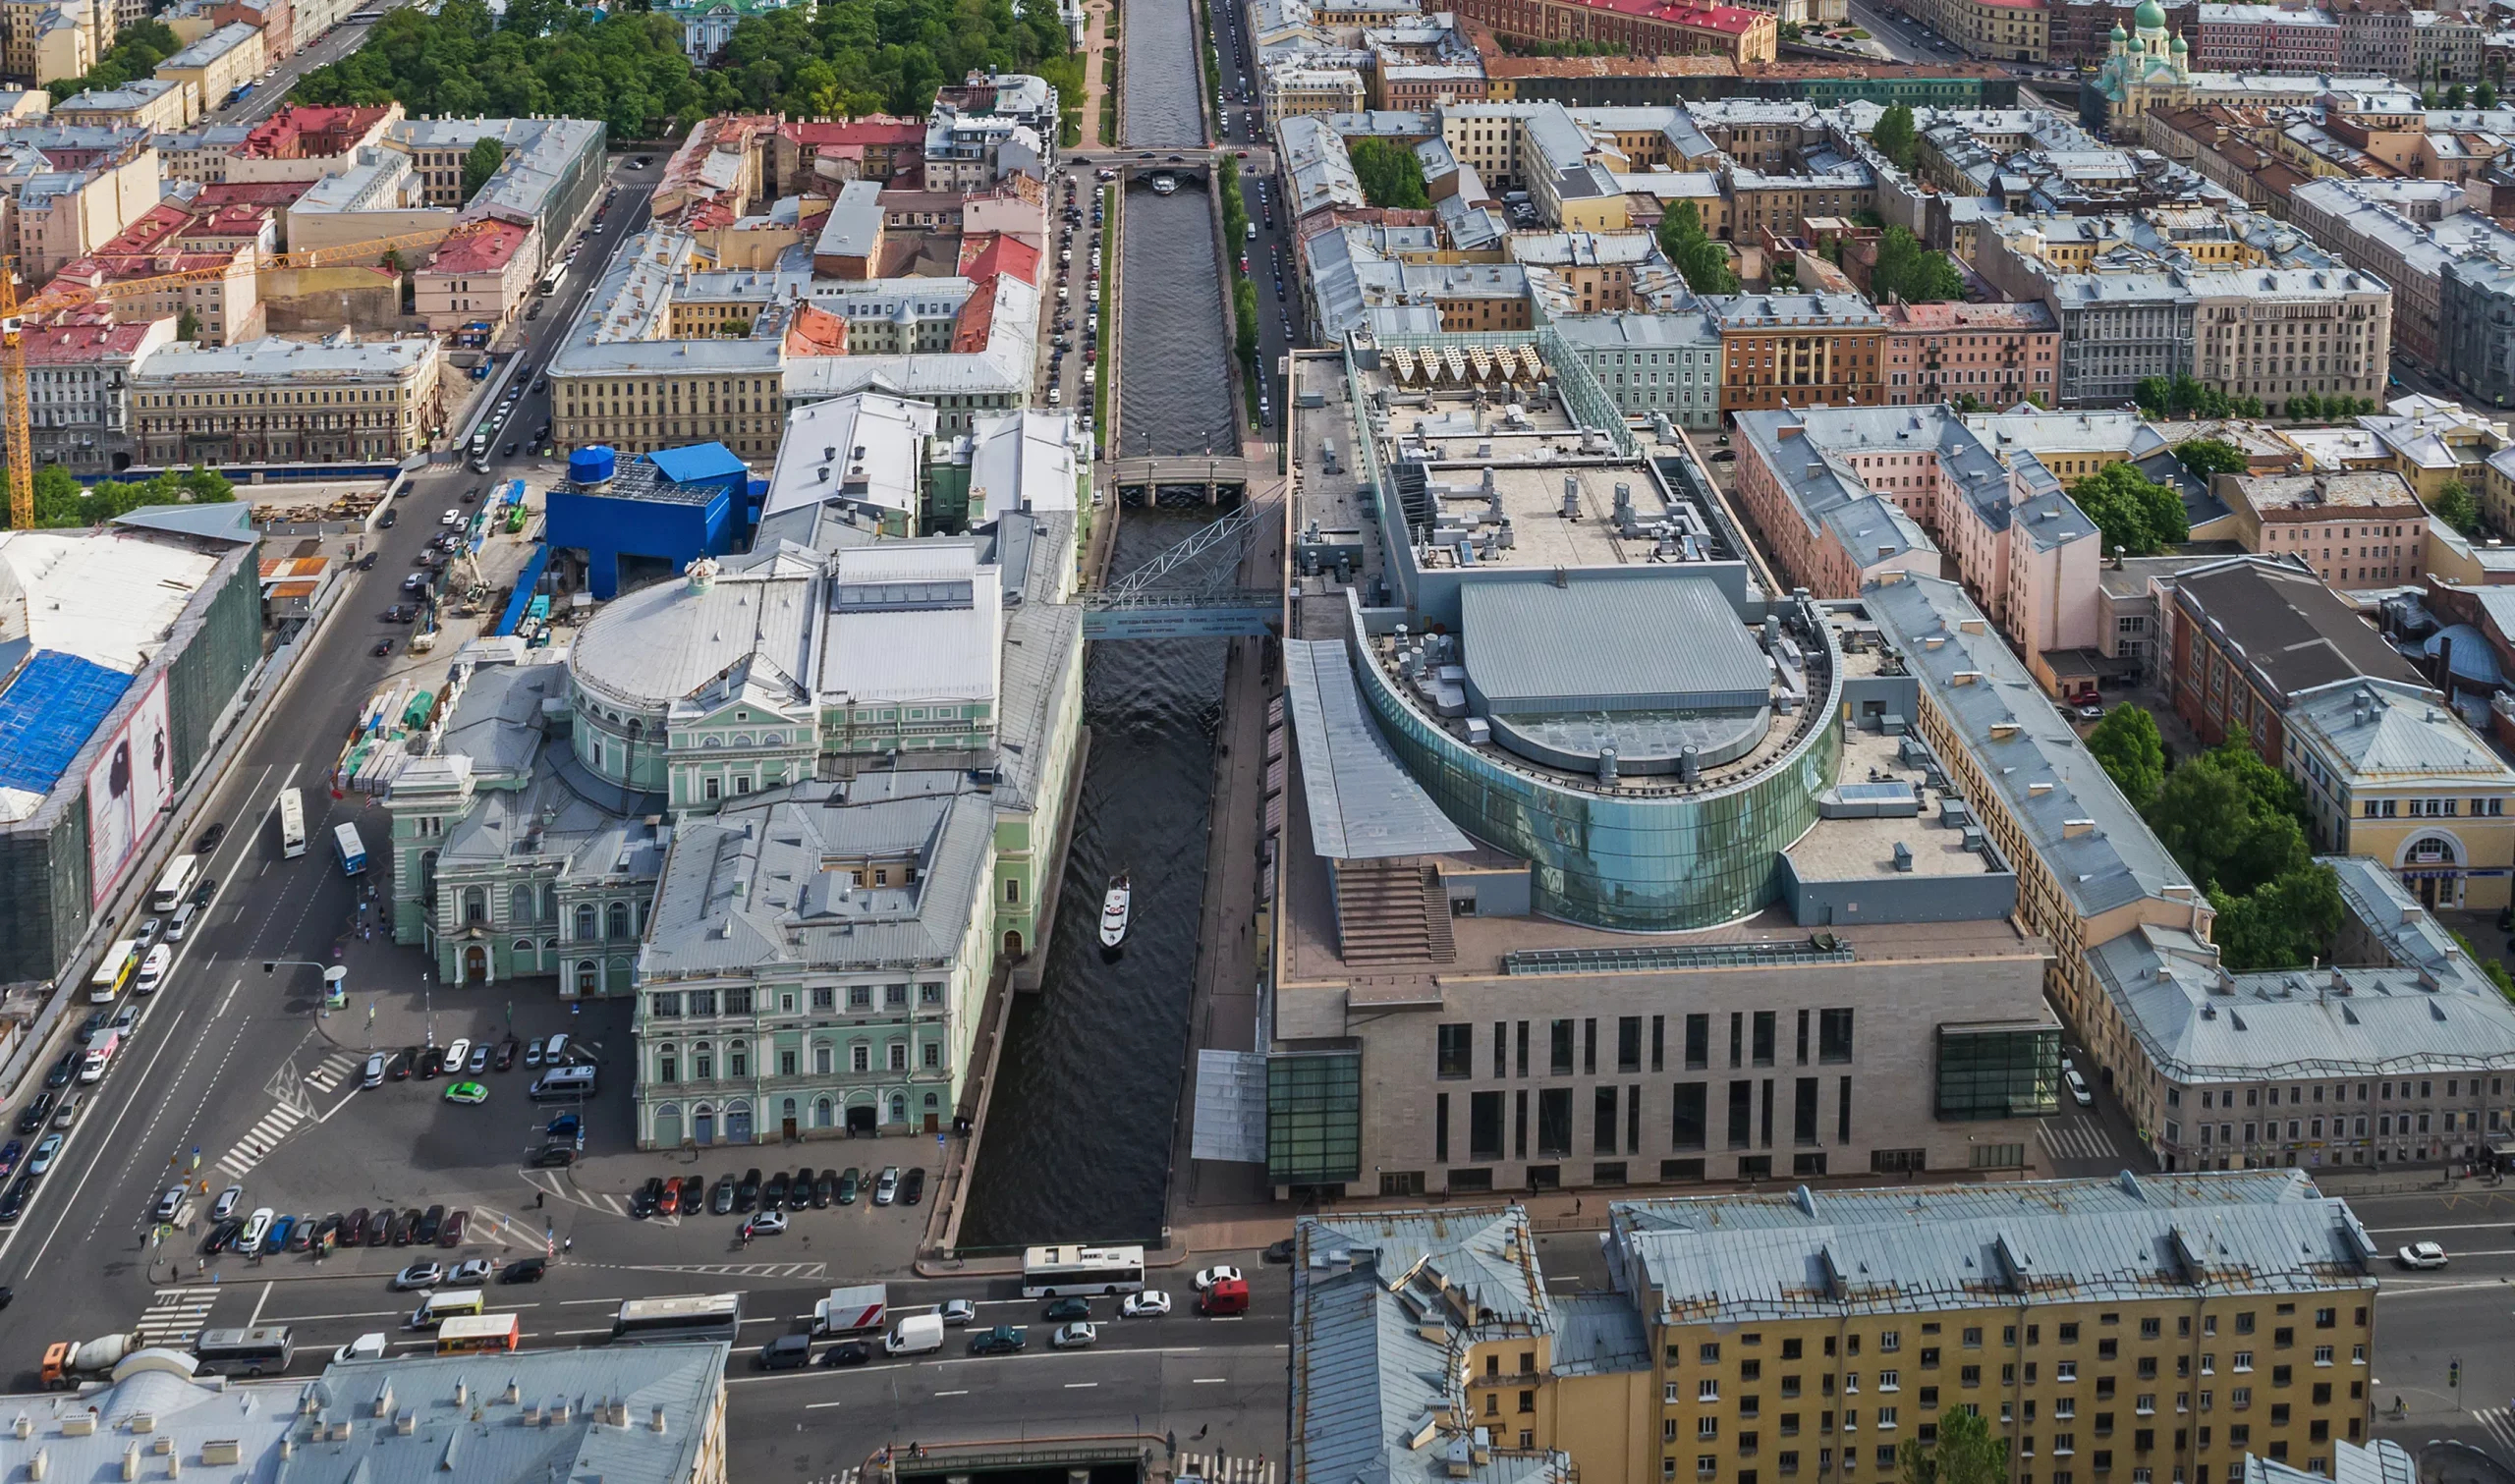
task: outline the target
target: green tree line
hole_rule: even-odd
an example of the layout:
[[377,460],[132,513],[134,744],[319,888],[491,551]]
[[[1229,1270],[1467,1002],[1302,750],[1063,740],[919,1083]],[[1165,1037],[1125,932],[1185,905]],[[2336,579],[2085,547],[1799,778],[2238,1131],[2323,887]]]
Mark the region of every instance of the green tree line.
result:
[[[162,472],[142,481],[106,480],[85,487],[60,466],[46,466],[35,470],[32,480],[34,528],[72,528],[101,525],[137,508],[179,503],[229,503],[236,499],[231,481],[214,470],[196,467],[182,473]],[[6,523],[7,512],[0,509],[0,523]]]
[[1411,148],[1382,139],[1368,138],[1355,141],[1349,153],[1368,204],[1381,208],[1428,208],[1429,201],[1420,161]]
[[713,67],[696,70],[681,52],[682,27],[667,16],[633,10],[600,18],[556,0],[514,0],[500,23],[479,0],[450,0],[433,16],[415,6],[392,11],[358,52],[306,76],[291,100],[310,105],[372,105],[398,100],[413,114],[507,117],[541,115],[603,120],[616,139],[656,138],[721,111],[781,111],[803,117],[925,114],[938,88],[978,70],[1038,74],[1058,88],[1072,139],[1084,92],[1082,58],[1068,51],[1053,0],[827,0],[809,17],[796,7],[745,18]]
[[134,80],[150,77],[160,62],[182,49],[183,43],[164,23],[149,19],[121,29],[113,46],[83,76],[49,81],[42,85],[57,104],[80,92],[115,88]]

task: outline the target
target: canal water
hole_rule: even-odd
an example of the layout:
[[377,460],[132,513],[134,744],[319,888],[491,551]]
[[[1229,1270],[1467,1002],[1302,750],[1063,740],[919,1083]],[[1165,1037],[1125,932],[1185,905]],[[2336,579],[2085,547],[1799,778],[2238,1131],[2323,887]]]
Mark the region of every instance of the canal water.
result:
[[[961,1237],[968,1248],[1058,1241],[1157,1240],[1163,1221],[1172,1135],[1187,1059],[1225,647],[1218,639],[1097,642],[1087,657],[1085,714],[1092,737],[1040,992],[1015,997]],[[1126,195],[1118,343],[1123,455],[1237,452],[1209,204],[1199,185],[1163,197],[1139,185]],[[1183,144],[1199,138],[1199,63],[1185,0],[1126,0],[1127,136],[1131,142]],[[1198,530],[1209,512],[1126,509],[1109,571],[1123,576]],[[1134,914],[1123,957],[1103,962],[1096,927],[1108,878],[1123,870],[1131,876]]]
[[1202,141],[1202,57],[1190,0],[1123,0],[1124,83],[1122,136],[1130,147],[1184,147]]

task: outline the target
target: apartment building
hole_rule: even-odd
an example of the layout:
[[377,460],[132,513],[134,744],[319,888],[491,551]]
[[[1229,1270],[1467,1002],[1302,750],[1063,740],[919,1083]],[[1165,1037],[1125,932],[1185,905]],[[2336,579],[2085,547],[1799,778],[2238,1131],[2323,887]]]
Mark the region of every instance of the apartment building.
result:
[[2204,3],[2198,7],[2198,24],[2192,40],[2194,65],[2205,72],[2252,70],[2281,73],[2337,72],[2342,68],[2342,27],[2328,11],[2309,9],[2290,10],[2275,5]]
[[2417,683],[2418,675],[2394,649],[2292,553],[2236,557],[2182,573],[2175,586],[2171,659],[2163,675],[2176,712],[2208,746],[2232,737],[2246,738],[2264,760],[2288,756],[2284,716],[2297,696],[2339,681],[2372,678]]
[[1755,294],[1713,297],[1704,301],[1722,338],[1722,412],[1818,405],[1874,405],[1883,401],[1886,318],[1859,296]]
[[0,144],[0,195],[8,205],[0,215],[0,245],[17,259],[21,275],[29,283],[45,283],[66,264],[112,240],[158,202],[161,190],[157,158],[145,132],[134,129],[38,124],[17,126]]
[[120,323],[88,323],[28,328],[23,337],[28,373],[29,425],[37,463],[58,465],[80,473],[113,471],[133,463],[129,393],[133,368],[174,342],[177,325],[173,317],[139,320],[126,315]]
[[221,107],[237,88],[257,79],[268,64],[263,32],[259,27],[239,22],[221,27],[157,64],[154,77],[179,83],[188,91],[192,113],[185,119],[187,124]]
[[2039,302],[1974,304],[1957,302],[1914,304],[1898,302],[1885,307],[1886,400],[1893,405],[1970,401],[1985,408],[2009,408],[2031,399],[2040,406],[2054,406],[2057,396],[2059,326],[2047,307]]
[[[1824,409],[1742,412],[1733,418],[1739,434],[1738,498],[1752,513],[1787,581],[1830,598],[1854,598],[1890,571],[1935,575],[1950,558],[1967,592],[2013,636],[2045,689],[2055,690],[2054,654],[2095,645],[2099,536],[2096,528],[2034,456],[2020,449],[1999,457],[1945,403],[1911,408]],[[1872,495],[1930,533],[1918,549],[1909,533],[1876,522]]]
[[2436,364],[2443,349],[2442,285],[2447,264],[2478,254],[2502,264],[2515,264],[2515,234],[2479,210],[2446,207],[2468,199],[2463,192],[2447,183],[2324,179],[2300,185],[2291,194],[2290,218],[2353,266],[2383,281],[2392,289],[2392,347],[2426,364]]
[[330,460],[402,458],[424,448],[443,420],[439,343],[432,335],[360,341],[346,331],[318,342],[260,340],[223,347],[169,346],[137,367],[130,377],[134,436],[143,463],[164,466],[198,464],[216,466]]
[[92,8],[86,0],[0,0],[0,70],[12,82],[31,88],[57,79],[83,77],[110,42],[98,36]]
[[156,132],[179,131],[192,121],[187,84],[171,79],[136,79],[116,88],[85,90],[54,106],[48,117],[54,122],[67,125],[133,128]]
[[1553,329],[1586,365],[1620,410],[1629,416],[1646,418],[1660,413],[1690,431],[1714,431],[1720,426],[1721,338],[1710,316],[1698,310],[1670,314],[1630,312],[1557,316]]
[[2212,490],[2233,514],[2236,537],[2250,551],[2298,559],[2336,590],[2389,588],[2415,582],[2425,570],[2427,512],[2404,480],[2389,470],[2357,471],[2321,470],[2296,473],[2219,474],[2212,479]]
[[[1298,1481],[1353,1476],[1400,1436],[1465,1484],[1537,1477],[1627,1484],[1693,1475],[1721,1484],[1777,1474],[1840,1481],[1897,1477],[1902,1444],[1931,1441],[1943,1408],[1973,1406],[2007,1447],[2009,1479],[2083,1466],[2231,1484],[2410,1476],[2414,1465],[2393,1444],[2356,1445],[2372,1421],[2368,1350],[2379,1249],[2356,1217],[2295,1171],[2044,1182],[2016,1184],[1794,1191],[1611,1202],[1602,1245],[1613,1288],[1568,1290],[1543,1272],[1525,1210],[1517,1206],[1302,1218],[1294,1233],[1289,1472]],[[1351,1376],[1382,1378],[1358,1406]],[[1414,1303],[1420,1286],[1447,1301]]]
[[[1467,0],[1452,13],[1511,39],[1557,43],[1587,41],[1604,43],[1632,56],[1709,55],[1740,64],[1773,61],[1777,54],[1778,11],[1687,0]],[[1789,19],[1819,19],[1804,12]]]
[[515,318],[534,293],[541,254],[536,228],[494,218],[478,218],[459,224],[431,251],[424,265],[412,274],[415,308],[434,333],[444,334],[479,321],[498,327]]
[[2045,0],[1916,0],[1911,9],[1934,30],[1971,56],[2007,61],[2042,62],[2047,58],[2049,42],[2049,7]]
[[1790,238],[1799,235],[1809,217],[1854,217],[1876,209],[1876,181],[1871,166],[1856,158],[1830,157],[1823,169],[1774,173],[1726,165],[1719,172],[1723,191],[1729,199],[1728,222],[1738,241],[1753,242],[1762,230]]

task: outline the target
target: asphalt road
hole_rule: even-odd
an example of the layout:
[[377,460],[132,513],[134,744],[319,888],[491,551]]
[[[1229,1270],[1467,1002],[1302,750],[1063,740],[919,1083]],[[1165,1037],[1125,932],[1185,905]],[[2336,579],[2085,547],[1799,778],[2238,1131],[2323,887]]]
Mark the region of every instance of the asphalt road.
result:
[[[359,574],[259,737],[215,787],[206,816],[231,827],[203,868],[218,881],[215,898],[177,951],[166,990],[140,1004],[145,1016],[87,1103],[18,1223],[0,1229],[0,1277],[18,1295],[0,1319],[0,1371],[28,1386],[43,1343],[77,1333],[81,1338],[200,1305],[160,1301],[176,1256],[194,1260],[199,1226],[153,1246],[148,1210],[178,1173],[220,1189],[243,1172],[249,1205],[328,1212],[388,1195],[422,1204],[449,1197],[436,1183],[449,1169],[455,1197],[479,1184],[519,1208],[536,1192],[519,1180],[511,1154],[530,1140],[516,1072],[508,1136],[484,1145],[474,1113],[435,1101],[436,1085],[411,1082],[377,1095],[355,1092],[363,1029],[317,1017],[318,967],[344,939],[356,940],[358,903],[327,846],[334,825],[352,819],[379,852],[386,822],[358,796],[334,800],[325,780],[362,705],[383,678],[413,662],[370,652],[378,637],[407,638],[411,630],[379,619],[423,544],[439,529],[431,516],[482,482],[459,465],[438,465],[412,478],[395,527],[366,537],[377,566]],[[433,1008],[439,1036],[502,1031],[502,1006],[430,995],[419,954],[354,941],[353,1008],[373,1004],[388,1045],[416,1039]],[[644,180],[633,173],[564,296],[573,303],[605,257],[644,215]],[[280,859],[274,820],[276,791],[294,785],[306,799],[310,850],[296,860]],[[554,308],[533,322],[525,363],[537,367],[570,316]],[[584,1030],[539,993],[525,1008],[551,1023],[522,1028]],[[626,1048],[626,1005],[592,1010],[593,1022]],[[594,1134],[626,1139],[626,1079],[615,1079],[616,1129],[592,1120]],[[527,395],[515,418],[546,420],[546,396]],[[403,1092],[389,1118],[350,1104]],[[247,1317],[229,1290],[215,1295],[221,1321]],[[189,1339],[198,1322],[161,1325],[165,1337]],[[380,887],[387,880],[380,859],[364,880]],[[305,961],[264,974],[263,961]]]
[[[253,93],[234,104],[212,112],[209,119],[218,124],[256,124],[279,109],[297,81],[309,72],[342,59],[362,47],[373,23],[342,23],[257,80]],[[409,0],[382,0],[371,8],[384,12],[395,8]]]
[[[2446,1269],[2414,1273],[2383,1265],[2369,1387],[2377,1410],[2375,1431],[2414,1450],[2433,1439],[2453,1439],[2486,1449],[2504,1464],[2515,1466],[2515,1426],[2507,1412],[2515,1392],[2515,1347],[2507,1343],[2510,1309],[2515,1303],[2515,1186],[2464,1182],[2456,1191],[2348,1196],[2351,1205],[2385,1253],[2419,1240],[2437,1240],[2450,1254]],[[2460,1389],[2451,1384],[2451,1365],[2460,1360]],[[2389,1412],[2396,1398],[2406,1409],[2398,1418]]]

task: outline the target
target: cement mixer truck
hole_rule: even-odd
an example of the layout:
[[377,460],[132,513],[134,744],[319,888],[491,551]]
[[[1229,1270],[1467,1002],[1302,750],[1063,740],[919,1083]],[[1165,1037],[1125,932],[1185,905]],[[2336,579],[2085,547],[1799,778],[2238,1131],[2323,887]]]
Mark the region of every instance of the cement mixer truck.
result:
[[131,1353],[142,1347],[141,1337],[136,1333],[117,1333],[84,1342],[59,1342],[46,1347],[39,1375],[45,1388],[65,1388],[86,1380],[103,1377]]

